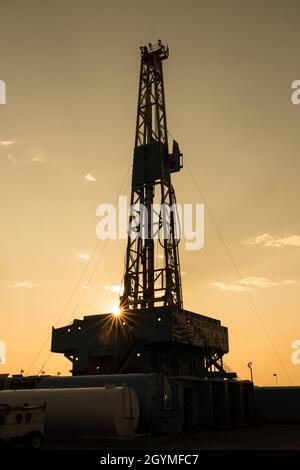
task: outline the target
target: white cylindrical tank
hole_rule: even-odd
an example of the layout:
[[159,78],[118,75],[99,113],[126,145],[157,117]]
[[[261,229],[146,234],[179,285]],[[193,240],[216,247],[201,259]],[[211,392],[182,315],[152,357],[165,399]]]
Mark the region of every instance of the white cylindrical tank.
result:
[[46,432],[51,431],[67,433],[85,434],[86,435],[90,434],[105,436],[132,436],[137,426],[139,417],[139,406],[137,397],[134,391],[127,386],[113,386],[111,387],[56,389],[6,390],[0,391],[0,403],[12,405],[23,405],[26,403],[30,405],[40,405],[46,402],[46,413],[45,426]]

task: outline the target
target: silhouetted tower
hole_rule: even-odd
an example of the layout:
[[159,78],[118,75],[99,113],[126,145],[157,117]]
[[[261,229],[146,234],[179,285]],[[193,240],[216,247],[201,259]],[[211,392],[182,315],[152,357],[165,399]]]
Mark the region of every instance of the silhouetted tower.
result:
[[141,48],[141,62],[136,131],[132,177],[131,208],[124,280],[124,291],[120,301],[122,309],[117,317],[111,313],[85,316],[82,320],[75,319],[72,323],[60,328],[53,328],[51,351],[63,354],[72,362],[72,375],[99,374],[123,374],[157,372],[173,377],[195,376],[204,378],[235,378],[236,374],[224,367],[223,356],[228,353],[228,331],[218,320],[183,309],[178,246],[180,236],[176,211],[170,210],[176,204],[174,191],[171,181],[171,174],[182,169],[181,155],[178,144],[174,141],[171,154],[169,153],[162,63],[170,54],[160,41],[155,46],[149,45]]
[[[131,205],[132,210],[129,219],[129,230],[124,281],[124,291],[120,301],[120,306],[124,309],[135,309],[162,306],[176,306],[182,309],[182,291],[178,248],[179,238],[179,228],[176,224],[175,193],[171,181],[171,173],[179,171],[182,167],[182,157],[177,142],[173,141],[172,153],[169,152],[162,62],[169,57],[169,49],[162,44],[159,39],[157,46],[150,44],[141,48],[141,61],[135,142],[132,178]],[[158,258],[156,251],[156,243],[162,247],[162,255]]]

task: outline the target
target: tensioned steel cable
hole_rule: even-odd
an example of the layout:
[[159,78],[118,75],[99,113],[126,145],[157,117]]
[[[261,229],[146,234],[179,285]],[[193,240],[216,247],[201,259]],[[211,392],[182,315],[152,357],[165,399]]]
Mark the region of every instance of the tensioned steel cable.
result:
[[[190,175],[205,205],[205,208],[214,226],[219,237],[230,260],[235,270],[240,281],[242,281],[243,278],[239,269],[230,251],[223,235],[207,203],[206,199],[197,182],[185,156],[185,162]],[[277,358],[279,362],[291,385],[293,385],[293,382],[285,366],[275,345],[264,321],[251,295],[247,289],[243,289],[251,305],[254,310],[259,321],[268,339]],[[168,132],[173,139],[172,133]]]
[[[107,245],[109,241],[108,237],[105,241],[105,243],[101,252],[90,275],[87,283],[86,286],[89,287],[98,268],[103,255],[105,251]],[[70,317],[69,322],[70,322],[76,313],[77,309],[81,302],[81,301],[86,293],[86,288],[82,293],[79,300],[76,305]],[[126,187],[125,192],[126,192],[128,188],[129,183],[128,181]],[[119,213],[119,207],[116,212],[117,217]],[[117,201],[121,193],[120,191],[118,198],[115,200]],[[128,173],[127,171],[127,175],[128,177]]]
[[[89,287],[96,272],[98,268],[106,248],[109,241],[108,237],[105,241],[104,245],[97,260],[86,284],[87,288]],[[78,301],[69,318],[68,324],[69,324],[75,315],[78,308],[86,293],[87,289],[84,289],[81,294]],[[43,371],[45,367],[52,355],[52,352],[50,351],[45,361],[42,366],[39,370],[38,375],[40,375],[41,371]],[[128,186],[129,184],[128,175],[130,168],[128,169],[126,176],[126,185],[125,192],[127,192]],[[118,196],[115,201],[115,206],[117,202],[119,197],[122,193],[124,189],[121,189]],[[51,335],[48,335],[48,341],[50,336]],[[116,214],[118,215],[118,209]],[[123,184],[122,188],[125,186]]]
[[[97,260],[86,284],[87,288],[89,288],[93,278],[99,266],[101,260],[104,254],[106,248],[109,241],[108,237],[105,241],[104,245]],[[75,315],[78,308],[82,301],[84,296],[85,296],[87,289],[84,289],[82,292],[76,305],[72,312],[68,321],[69,325]],[[45,361],[40,369],[38,373],[39,376],[42,370],[43,371],[45,367],[52,355],[52,352],[50,351]],[[125,191],[126,193],[129,185],[129,181],[127,181],[127,182]],[[121,190],[119,194],[120,195],[123,191]],[[117,198],[115,202],[115,206],[116,205],[116,201],[119,199]],[[126,176],[128,177],[128,171]],[[116,214],[118,215],[118,209]]]
[[[98,239],[96,244],[89,259],[82,272],[72,291],[60,313],[55,322],[54,327],[58,325],[66,311],[78,289],[87,271],[90,266],[95,255],[102,240]],[[48,343],[51,337],[51,333],[50,331],[35,357],[28,368],[25,375],[29,375],[29,374],[45,347]],[[128,176],[130,171],[130,167],[129,165],[126,174],[122,182],[120,191],[116,201],[118,198],[122,193],[125,187],[126,188],[128,184]],[[107,245],[108,239],[107,239],[102,250],[100,255],[97,260],[96,265],[97,266],[101,259],[104,252],[105,246]],[[43,369],[47,361],[43,365],[39,372]],[[75,308],[78,308],[79,303],[77,303]],[[48,357],[49,358],[51,355],[51,351]],[[83,294],[80,298],[83,298]],[[85,290],[82,292],[85,293]]]

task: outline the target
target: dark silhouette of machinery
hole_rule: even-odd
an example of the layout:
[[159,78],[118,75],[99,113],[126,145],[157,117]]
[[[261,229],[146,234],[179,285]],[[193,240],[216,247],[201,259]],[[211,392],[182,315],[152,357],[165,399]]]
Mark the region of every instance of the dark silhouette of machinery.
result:
[[[162,61],[168,58],[169,52],[160,42],[155,46],[141,47],[141,62],[135,142],[132,179],[131,206],[132,210],[129,222],[130,228],[134,217],[134,226],[141,230],[143,236],[137,237],[134,230],[129,231],[128,245],[126,256],[126,271],[124,279],[124,293],[121,300],[121,307],[125,309],[152,308],[158,305],[182,307],[182,297],[178,247],[178,240],[175,235],[175,221],[174,213],[171,209],[176,202],[174,189],[171,182],[171,173],[180,171],[182,167],[181,154],[177,143],[173,142],[173,153],[169,152]],[[155,255],[155,243],[161,244],[164,262],[162,267],[157,267],[159,259]],[[160,208],[157,214],[154,209],[155,199],[159,202]],[[159,235],[159,241],[155,240],[155,235]],[[155,215],[157,220],[155,224]]]
[[[174,207],[176,201],[171,179],[172,174],[182,169],[182,156],[177,142],[173,141],[172,150],[169,149],[163,74],[163,61],[169,57],[169,49],[159,41],[157,45],[141,46],[141,61],[135,142],[132,176],[131,207],[124,279],[124,290],[120,300],[120,316],[108,314],[87,316],[66,326],[52,330],[52,351],[63,354],[72,362],[72,375],[162,372],[169,376],[184,376],[233,378],[237,375],[224,366],[223,357],[228,351],[228,331],[218,320],[183,309],[183,304],[178,246],[179,240]],[[157,256],[158,248],[161,254]]]
[[[60,328],[52,328],[51,352],[64,354],[70,361],[72,376],[60,377],[40,375],[30,376],[2,374],[0,378],[0,390],[15,389],[28,389],[28,396],[48,395],[47,389],[58,389],[57,394],[62,396],[64,388],[80,389],[89,395],[88,389],[104,388],[106,396],[114,395],[114,387],[123,386],[131,387],[137,395],[140,414],[137,433],[173,433],[199,426],[234,426],[254,422],[253,382],[236,380],[236,374],[225,365],[222,358],[228,351],[228,330],[218,320],[183,309],[179,254],[180,229],[176,212],[175,192],[170,177],[182,169],[182,156],[178,143],[173,141],[169,149],[163,74],[163,61],[169,57],[169,49],[158,40],[158,45],[141,46],[141,62],[135,142],[133,159],[131,201],[124,277],[119,312],[98,315],[88,315]],[[73,420],[78,410],[74,407]],[[107,419],[107,410],[103,413]]]

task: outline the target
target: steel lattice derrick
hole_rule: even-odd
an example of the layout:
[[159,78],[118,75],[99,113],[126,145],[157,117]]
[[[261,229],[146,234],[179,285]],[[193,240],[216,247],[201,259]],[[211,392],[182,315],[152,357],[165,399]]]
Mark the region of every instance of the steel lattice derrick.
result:
[[[177,142],[173,143],[173,154],[169,154],[163,72],[162,61],[168,58],[169,50],[159,42],[156,46],[149,45],[141,48],[141,61],[138,100],[134,156],[132,180],[131,208],[124,280],[124,290],[120,304],[123,309],[133,309],[172,305],[182,308],[182,296],[178,244],[175,234],[175,220],[173,208],[176,202],[174,190],[171,181],[171,172],[179,171],[182,166],[180,158],[181,156]],[[154,228],[154,215],[153,208],[155,198],[160,200],[160,208],[156,230],[162,233],[163,238],[153,236]],[[157,267],[155,256],[155,246],[159,243],[163,250],[163,267]],[[165,236],[166,225],[168,229],[168,237]]]

